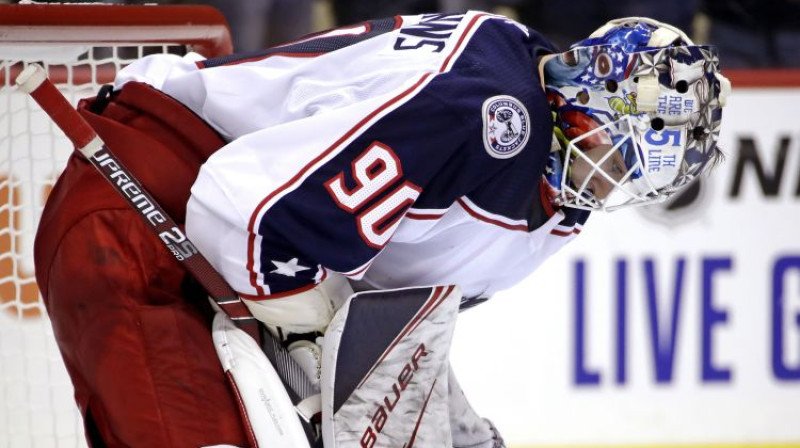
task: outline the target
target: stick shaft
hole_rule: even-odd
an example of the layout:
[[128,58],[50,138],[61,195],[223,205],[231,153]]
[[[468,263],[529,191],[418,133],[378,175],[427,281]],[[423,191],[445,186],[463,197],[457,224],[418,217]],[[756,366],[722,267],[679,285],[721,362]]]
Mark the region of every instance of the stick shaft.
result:
[[212,298],[237,324],[260,344],[261,340],[258,323],[235,292],[188,238],[174,221],[114,154],[109,150],[89,124],[73,107],[63,95],[45,75],[44,69],[36,65],[29,65],[17,78],[17,84],[35,100],[78,149],[139,215],[164,245],[204,287]]

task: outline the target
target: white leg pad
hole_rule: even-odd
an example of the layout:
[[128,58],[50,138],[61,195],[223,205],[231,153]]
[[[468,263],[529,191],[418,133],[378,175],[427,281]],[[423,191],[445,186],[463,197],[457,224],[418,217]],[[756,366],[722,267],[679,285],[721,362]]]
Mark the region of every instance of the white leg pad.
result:
[[450,421],[453,443],[453,448],[500,448],[505,447],[504,441],[489,420],[482,418],[474,411],[457,381],[451,365],[449,372],[449,407]]
[[217,313],[213,321],[212,330],[213,341],[223,368],[237,390],[241,406],[247,417],[252,434],[260,447],[275,448],[308,448],[309,444],[297,413],[276,371],[255,341],[243,331],[237,328],[225,313]]
[[364,292],[353,295],[335,315],[324,338],[322,366],[322,429],[325,448],[400,448],[404,446],[439,448],[453,446],[448,409],[449,348],[461,297],[460,291],[453,286]]

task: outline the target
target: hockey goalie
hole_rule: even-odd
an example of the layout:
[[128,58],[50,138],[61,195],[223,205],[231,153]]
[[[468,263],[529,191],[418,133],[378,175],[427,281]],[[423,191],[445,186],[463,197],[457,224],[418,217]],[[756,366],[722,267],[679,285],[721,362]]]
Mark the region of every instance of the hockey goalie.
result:
[[[278,347],[261,347],[210,306],[206,294],[81,155],[74,155],[53,191],[43,215],[36,240],[36,272],[84,420],[88,442],[94,447],[184,447],[227,446],[360,448],[498,448],[506,445],[495,426],[470,408],[447,359],[457,312],[519,282],[579,233],[592,210],[604,211],[666,200],[715,165],[721,156],[715,144],[730,84],[720,72],[714,48],[696,45],[679,29],[645,18],[616,19],[561,54],[538,32],[499,15],[471,12],[392,17],[325,32],[263,51],[208,60],[195,55],[150,55],[119,72],[114,86],[79,104],[80,113],[155,197],[239,295]],[[672,98],[680,98],[680,110],[664,106]]]

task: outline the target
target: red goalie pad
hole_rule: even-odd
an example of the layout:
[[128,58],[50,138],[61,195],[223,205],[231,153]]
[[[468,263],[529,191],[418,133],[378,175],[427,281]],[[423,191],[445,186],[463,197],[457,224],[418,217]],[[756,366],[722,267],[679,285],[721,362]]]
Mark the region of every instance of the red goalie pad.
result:
[[[230,391],[212,343],[210,331],[211,317],[205,294],[192,285],[183,269],[140,219],[84,158],[75,152],[53,190],[45,208],[36,237],[35,254],[37,280],[54,327],[55,336],[75,388],[75,397],[83,415],[88,441],[94,447],[195,447],[219,444],[248,445],[234,397]],[[91,111],[99,102],[85,99],[78,108],[112,150],[179,224],[183,222],[190,189],[202,162],[225,142],[200,119],[180,104],[144,84],[130,83],[122,89],[99,115]]]

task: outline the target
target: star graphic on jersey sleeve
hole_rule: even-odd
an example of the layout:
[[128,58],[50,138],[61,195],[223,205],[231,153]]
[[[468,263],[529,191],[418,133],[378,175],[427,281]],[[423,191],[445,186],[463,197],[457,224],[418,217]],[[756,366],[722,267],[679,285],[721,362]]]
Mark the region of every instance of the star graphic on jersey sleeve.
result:
[[297,273],[305,270],[309,270],[311,268],[300,265],[299,264],[298,258],[293,258],[287,262],[283,262],[272,260],[270,261],[277,269],[269,272],[272,273],[283,275],[290,277],[296,277]]

